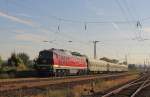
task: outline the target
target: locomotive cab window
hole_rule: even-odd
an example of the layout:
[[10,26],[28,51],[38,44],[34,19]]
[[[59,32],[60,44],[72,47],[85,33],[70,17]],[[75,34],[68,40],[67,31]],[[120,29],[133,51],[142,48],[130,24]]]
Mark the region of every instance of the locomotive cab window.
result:
[[38,62],[41,64],[53,64],[53,52],[46,51],[42,51],[39,53],[39,57]]

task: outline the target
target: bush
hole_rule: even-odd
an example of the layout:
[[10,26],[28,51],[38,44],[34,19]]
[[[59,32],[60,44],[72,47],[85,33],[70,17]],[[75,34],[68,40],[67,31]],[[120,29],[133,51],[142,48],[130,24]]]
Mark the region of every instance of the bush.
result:
[[19,65],[20,66],[16,67],[16,71],[24,71],[29,69],[23,64],[19,64]]
[[0,73],[7,73],[12,72],[16,72],[16,68],[14,67],[5,66],[5,67],[0,68]]
[[6,73],[2,73],[1,75],[0,73],[0,79],[3,79],[10,78],[10,75]]
[[16,69],[17,68],[7,67],[9,66],[1,68],[0,69],[0,78],[14,78],[15,77]]

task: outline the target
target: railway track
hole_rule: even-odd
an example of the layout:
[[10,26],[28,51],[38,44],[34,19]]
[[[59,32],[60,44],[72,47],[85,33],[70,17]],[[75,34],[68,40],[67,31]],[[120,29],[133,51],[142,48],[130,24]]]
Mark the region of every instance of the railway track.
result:
[[[39,77],[31,78],[23,78],[9,79],[1,79],[0,82],[0,87],[2,85],[6,85],[11,84],[9,85],[13,84],[17,84],[16,83],[18,84],[20,83],[35,82],[45,81],[56,80],[62,80],[73,79],[80,78],[95,77],[107,76],[111,76],[116,75],[121,73],[115,73],[113,74],[103,74],[91,75],[87,75],[73,76],[58,77],[52,77],[38,78]],[[120,74],[123,75],[127,73],[125,73]]]
[[[105,95],[99,97],[150,97],[150,91],[147,90],[150,89],[150,74],[146,74],[148,75],[145,75],[136,80],[133,81],[121,87],[110,92],[105,94]],[[96,97],[98,97],[97,95]]]
[[0,97],[10,97],[7,95],[11,95],[11,97],[16,97],[15,93],[18,93],[18,91],[22,91],[24,92],[20,95],[24,95],[28,94],[31,95],[36,94],[41,92],[38,91],[45,90],[47,88],[55,89],[59,88],[68,87],[70,88],[74,86],[79,84],[83,84],[88,83],[95,79],[109,79],[125,76],[129,75],[130,74],[125,74],[125,73],[123,74],[113,74],[105,75],[107,74],[103,75],[94,75],[82,76],[72,77],[66,78],[68,77],[58,78],[42,78],[38,80],[34,79],[27,80],[23,79],[25,80],[12,81],[4,82],[5,81],[0,82]]

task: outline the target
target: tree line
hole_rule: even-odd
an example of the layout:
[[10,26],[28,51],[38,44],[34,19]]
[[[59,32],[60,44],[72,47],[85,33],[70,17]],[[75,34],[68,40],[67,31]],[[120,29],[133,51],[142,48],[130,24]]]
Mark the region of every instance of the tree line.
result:
[[127,65],[127,62],[125,62],[127,61],[119,62],[119,60],[115,59],[111,59],[106,57],[103,57],[99,59],[101,60],[112,63],[118,64],[122,64]]
[[1,56],[0,57],[0,72],[15,71],[20,71],[34,69],[33,66],[33,60],[30,60],[30,58],[27,53],[21,52],[23,53],[12,53],[10,57],[6,60],[3,60]]

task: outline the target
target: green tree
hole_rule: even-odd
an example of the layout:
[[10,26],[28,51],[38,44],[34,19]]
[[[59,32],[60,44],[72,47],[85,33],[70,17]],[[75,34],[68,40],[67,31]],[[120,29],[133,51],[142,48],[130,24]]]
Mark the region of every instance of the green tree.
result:
[[3,62],[3,61],[0,55],[0,66]]
[[124,60],[123,64],[127,65],[127,62],[125,61]]
[[138,67],[134,64],[129,64],[128,67],[130,70],[136,70],[137,68]]
[[0,68],[2,68],[3,61],[0,55]]
[[110,59],[106,57],[103,57],[99,59],[107,62],[114,63],[116,63],[114,64],[119,63],[119,60],[115,59]]
[[106,57],[102,57],[102,58],[99,59],[102,60],[107,62],[110,62],[111,60],[110,59]]
[[8,60],[8,66],[15,66],[15,67],[19,66],[20,63],[21,65],[21,60],[19,59],[15,53],[12,53],[10,58]]
[[25,53],[19,53],[18,52],[17,57],[21,59],[24,65],[29,66],[30,64],[30,60],[29,56]]
[[16,70],[19,71],[23,70],[27,70],[27,68],[24,64],[21,58],[19,57],[14,53],[12,53],[10,58],[8,60],[8,66],[11,67],[16,67]]
[[119,63],[119,60],[115,59],[112,59],[111,62],[116,64]]

